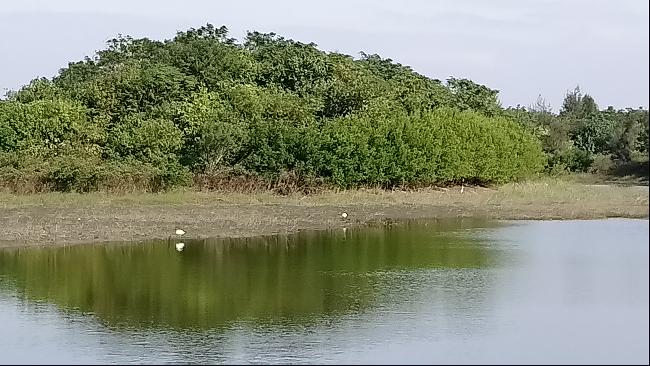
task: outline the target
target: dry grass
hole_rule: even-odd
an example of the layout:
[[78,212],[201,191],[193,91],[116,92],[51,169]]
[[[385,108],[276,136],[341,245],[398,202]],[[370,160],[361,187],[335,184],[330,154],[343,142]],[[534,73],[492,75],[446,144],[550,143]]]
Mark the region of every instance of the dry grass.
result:
[[286,195],[277,194],[267,191],[237,192],[180,190],[161,193],[126,193],[120,194],[96,192],[92,193],[63,193],[55,192],[24,195],[9,193],[0,193],[0,208],[7,208],[38,206],[75,207],[94,205],[101,206],[150,205],[297,205],[305,206],[336,205],[399,204],[437,205],[460,204],[478,205],[493,204],[548,204],[580,201],[607,205],[637,202],[648,198],[648,187],[640,186],[622,186],[598,184],[583,184],[568,180],[549,179],[520,183],[512,183],[495,188],[473,187],[457,187],[441,188],[435,187],[406,190],[402,189],[390,190],[375,188],[367,188],[351,190],[338,190],[328,189],[312,194],[294,193]]
[[[89,194],[55,193],[24,195],[0,193],[0,223],[3,228],[2,245],[63,244],[93,241],[138,240],[168,237],[175,227],[183,227],[191,237],[248,236],[292,232],[305,229],[316,229],[365,224],[369,222],[396,219],[438,217],[477,216],[501,219],[561,219],[619,217],[648,217],[648,186],[587,185],[563,180],[546,179],[538,181],[505,185],[497,188],[469,187],[460,187],[401,190],[362,189],[354,190],[324,190],[318,193],[281,195],[260,191],[250,193],[179,191],[163,193]],[[351,215],[344,221],[340,215],[344,211]]]

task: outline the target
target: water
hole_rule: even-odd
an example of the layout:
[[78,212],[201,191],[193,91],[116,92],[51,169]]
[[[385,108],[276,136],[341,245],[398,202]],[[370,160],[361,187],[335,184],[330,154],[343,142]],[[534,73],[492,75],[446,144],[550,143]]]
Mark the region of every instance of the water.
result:
[[648,221],[615,219],[595,221],[500,222],[465,219],[406,222],[383,227],[302,233],[296,235],[236,240],[187,241],[183,252],[175,251],[175,241],[79,246],[42,249],[8,249],[0,251],[0,363],[514,363],[648,363],[648,273]]

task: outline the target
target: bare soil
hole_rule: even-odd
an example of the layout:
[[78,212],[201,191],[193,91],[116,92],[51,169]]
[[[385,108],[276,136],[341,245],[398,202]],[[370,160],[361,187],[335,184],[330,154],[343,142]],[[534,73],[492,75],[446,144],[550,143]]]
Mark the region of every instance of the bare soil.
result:
[[[51,194],[29,195],[0,194],[0,247],[40,246],[63,245],[94,242],[119,242],[173,237],[176,227],[186,231],[184,238],[235,237],[253,236],[362,225],[386,221],[419,218],[476,217],[499,219],[591,219],[613,217],[648,218],[648,186],[633,186],[589,185],[559,182],[538,182],[502,186],[496,189],[476,187],[431,188],[412,191],[357,190],[351,191],[327,192],[311,195],[280,196],[267,193],[238,194],[223,192],[173,192],[161,194]],[[347,218],[342,217],[343,212],[348,214]]]

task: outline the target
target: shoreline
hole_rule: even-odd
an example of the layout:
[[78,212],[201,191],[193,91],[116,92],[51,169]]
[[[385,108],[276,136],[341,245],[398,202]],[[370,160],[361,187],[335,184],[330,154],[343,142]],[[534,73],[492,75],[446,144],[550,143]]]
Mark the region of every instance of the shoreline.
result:
[[[429,188],[411,191],[389,191],[374,189],[323,192],[311,195],[278,196],[267,192],[245,193],[179,191],[159,194],[49,194],[27,195],[0,194],[0,224],[2,228],[0,248],[125,242],[173,238],[175,228],[181,228],[187,232],[182,239],[232,238],[294,233],[305,230],[320,230],[359,226],[395,220],[476,217],[499,220],[524,220],[630,218],[648,218],[648,186],[589,185],[558,181],[509,184],[494,189],[477,187]],[[349,215],[345,220],[341,216],[343,211]]]

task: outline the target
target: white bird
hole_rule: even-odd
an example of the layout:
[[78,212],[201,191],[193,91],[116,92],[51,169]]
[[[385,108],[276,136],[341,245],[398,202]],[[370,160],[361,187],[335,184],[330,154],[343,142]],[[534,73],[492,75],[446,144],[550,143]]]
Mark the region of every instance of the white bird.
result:
[[185,244],[181,242],[175,244],[176,250],[180,252],[181,251],[184,249]]
[[181,229],[176,229],[175,233],[180,236],[184,235],[185,233],[185,231]]
[[345,219],[346,217],[347,219],[348,214],[345,212],[344,211],[341,215],[341,217]]

